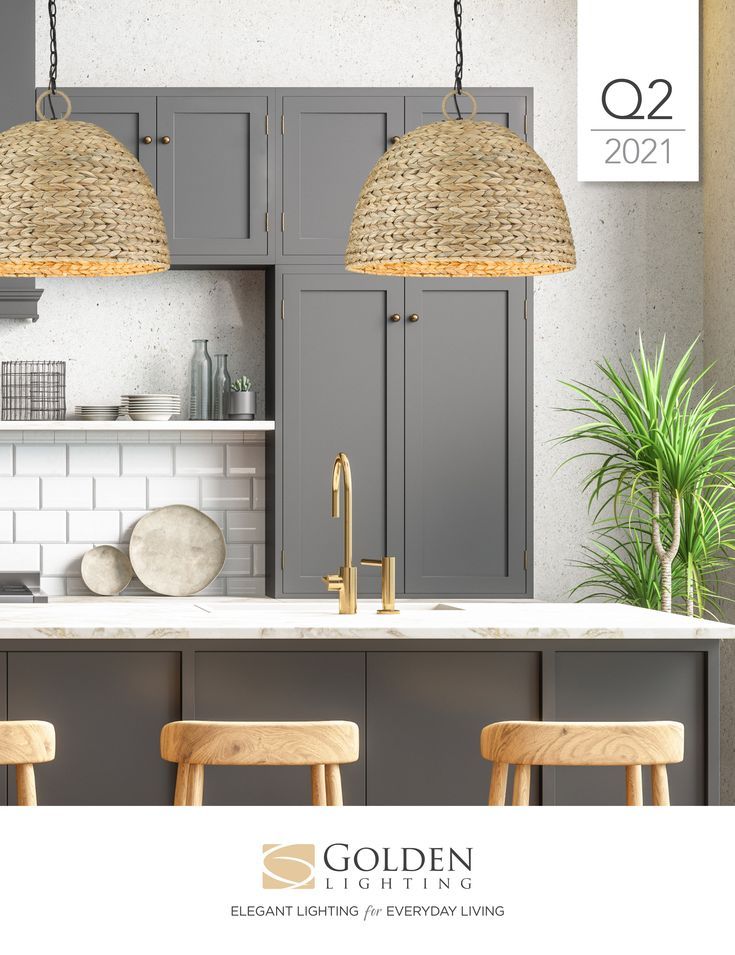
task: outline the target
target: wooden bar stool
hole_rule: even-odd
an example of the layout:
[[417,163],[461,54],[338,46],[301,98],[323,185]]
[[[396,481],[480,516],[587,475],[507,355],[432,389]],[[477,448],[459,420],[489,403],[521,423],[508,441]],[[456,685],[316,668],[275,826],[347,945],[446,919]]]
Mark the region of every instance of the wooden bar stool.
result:
[[40,721],[0,721],[0,765],[16,765],[17,805],[22,806],[37,806],[34,768],[34,764],[52,761],[55,757],[55,729],[51,723]]
[[531,766],[626,766],[627,805],[643,805],[642,765],[651,765],[653,805],[670,805],[666,764],[682,762],[684,752],[684,726],[679,722],[581,723],[510,721],[494,723],[483,728],[481,735],[482,757],[493,762],[490,788],[489,805],[504,806],[509,765],[515,765],[513,805],[529,805]]
[[319,722],[232,722],[180,721],[166,724],[161,731],[161,754],[163,759],[178,763],[174,805],[201,806],[203,801],[204,765],[254,766],[311,766],[312,804],[320,806],[342,806],[340,764],[354,762],[359,758],[359,730],[357,724],[341,721]]

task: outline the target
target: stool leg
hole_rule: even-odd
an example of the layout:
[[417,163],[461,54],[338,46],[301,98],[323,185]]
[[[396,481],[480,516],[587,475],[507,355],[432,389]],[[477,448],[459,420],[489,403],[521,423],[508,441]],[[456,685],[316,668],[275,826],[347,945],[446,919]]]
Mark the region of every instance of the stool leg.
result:
[[183,762],[178,764],[177,770],[176,783],[174,798],[174,806],[183,806],[187,805],[187,797],[189,773],[189,764]]
[[342,806],[343,802],[341,782],[340,768],[338,764],[332,764],[325,767],[327,799],[327,805],[332,806]]
[[187,805],[192,806],[203,806],[204,777],[204,766],[201,764],[189,764],[187,795]]
[[530,790],[531,766],[527,764],[519,764],[515,766],[513,793],[513,806],[528,806],[530,798]]
[[317,806],[326,806],[327,802],[325,766],[320,764],[311,767],[312,805]]
[[37,806],[37,801],[35,781],[34,769],[32,764],[22,764],[16,766],[17,805],[22,806]]
[[642,770],[640,765],[626,766],[626,804],[629,806],[643,806],[642,778]]
[[670,805],[667,769],[665,765],[651,765],[652,787],[652,801],[654,806],[668,806]]
[[504,806],[505,802],[508,772],[508,763],[494,762],[491,775],[489,802],[489,806]]

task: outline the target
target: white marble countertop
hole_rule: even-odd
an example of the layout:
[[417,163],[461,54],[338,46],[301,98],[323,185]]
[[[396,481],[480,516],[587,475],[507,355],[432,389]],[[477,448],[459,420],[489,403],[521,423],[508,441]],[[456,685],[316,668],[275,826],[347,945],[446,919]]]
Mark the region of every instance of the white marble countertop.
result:
[[393,639],[400,638],[423,639],[721,639],[735,637],[735,627],[621,605],[609,604],[546,603],[534,601],[398,601],[399,615],[377,615],[378,601],[362,599],[356,616],[339,616],[335,599],[305,601],[240,598],[150,598],[54,598],[47,604],[0,604],[0,639],[89,638],[114,639],[173,639],[200,638],[259,639]]

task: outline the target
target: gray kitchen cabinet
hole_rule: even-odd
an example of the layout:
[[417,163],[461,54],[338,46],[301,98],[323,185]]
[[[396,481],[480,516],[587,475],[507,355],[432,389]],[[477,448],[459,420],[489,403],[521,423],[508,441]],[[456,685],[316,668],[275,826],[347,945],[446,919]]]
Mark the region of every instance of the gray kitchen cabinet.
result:
[[[401,279],[352,275],[341,272],[283,272],[282,277],[282,402],[282,554],[283,595],[327,595],[321,575],[338,571],[343,559],[342,520],[331,519],[331,472],[336,453],[345,451],[351,461],[354,489],[354,564],[362,558],[394,554],[398,557],[397,586],[401,591],[403,512],[403,363],[404,359],[403,284]],[[360,593],[379,593],[379,570],[359,567]]]
[[[547,719],[582,721],[623,721],[676,720],[685,725],[685,753],[683,762],[669,767],[668,772],[672,805],[702,805],[707,803],[708,748],[707,729],[707,658],[705,652],[683,651],[661,655],[654,652],[617,650],[593,652],[562,651],[555,654],[548,696],[554,703],[553,715],[546,715]],[[622,769],[573,767],[546,771],[549,779],[544,801],[562,805],[625,805],[625,778]],[[650,803],[650,773],[644,768],[644,801]]]
[[[8,653],[8,719],[42,719],[54,724],[57,736],[56,760],[36,767],[39,804],[52,805],[146,805],[171,803],[176,768],[160,759],[159,738],[162,725],[181,716],[181,669],[179,652],[121,652],[92,650],[67,652],[49,651]],[[14,777],[10,772],[9,803],[15,804]]]
[[[5,720],[8,718],[7,713],[7,654],[0,651],[0,720]],[[8,768],[3,764],[0,768],[0,806],[6,805],[8,792],[7,787]]]
[[[196,652],[195,714],[197,719],[212,720],[276,721],[293,720],[348,720],[359,724],[364,747],[365,708],[365,655],[361,652],[272,652],[203,652]],[[312,801],[309,767],[208,767],[205,774],[205,804],[212,805],[307,805]],[[365,757],[361,754],[360,761],[342,767],[343,794],[346,806],[365,804]]]
[[[269,90],[224,89],[202,90],[191,89],[79,88],[66,90],[71,99],[74,119],[92,122],[108,130],[141,161],[158,194],[167,229],[173,266],[200,267],[265,265],[274,258],[269,254],[270,212],[274,193],[273,156],[269,150],[270,105],[274,94]],[[57,100],[57,111],[63,108],[63,101]]]
[[445,279],[408,279],[405,284],[405,514],[405,592],[410,594],[479,595],[524,595],[528,592],[525,567],[527,514],[530,503],[526,482],[528,385],[526,375],[527,358],[526,281],[522,279]]
[[[494,651],[490,653],[469,651],[415,652],[409,651],[367,653],[367,758],[369,769],[367,800],[369,805],[478,805],[487,803],[491,764],[481,758],[479,741],[483,725],[505,719],[540,719],[540,660],[539,653]],[[539,801],[538,779],[533,775],[532,802]]]
[[216,95],[158,96],[157,110],[158,193],[167,227],[172,258],[194,256],[197,263],[210,258],[214,264],[226,255],[228,263],[238,258],[244,263],[253,256],[265,256],[268,251],[268,94],[262,90],[259,95]]
[[284,260],[317,261],[326,257],[340,262],[343,258],[354,207],[364,180],[393,137],[402,135],[404,126],[404,96],[400,91],[332,90],[295,90],[279,91],[282,117],[282,256]]

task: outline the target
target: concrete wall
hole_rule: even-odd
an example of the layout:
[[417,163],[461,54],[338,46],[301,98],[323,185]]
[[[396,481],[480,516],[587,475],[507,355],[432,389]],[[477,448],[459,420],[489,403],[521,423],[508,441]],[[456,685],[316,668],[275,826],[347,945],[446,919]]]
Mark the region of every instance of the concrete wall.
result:
[[[731,0],[703,0],[703,166],[702,175],[705,231],[704,312],[704,351],[706,364],[717,362],[711,377],[723,388],[735,385],[735,173],[732,166],[735,153],[735,106],[731,92],[731,82],[735,67],[735,2]],[[723,803],[735,805],[735,641],[722,646],[721,697],[721,798]],[[729,619],[735,622],[735,609],[729,609]],[[733,597],[734,573],[729,596]]]
[[[553,476],[561,454],[547,443],[570,423],[552,409],[564,399],[558,378],[590,378],[596,358],[629,354],[640,327],[653,345],[666,331],[672,353],[688,344],[702,329],[702,213],[700,185],[656,185],[579,184],[576,180],[576,0],[501,0],[491,3],[469,0],[464,4],[466,85],[519,85],[535,87],[535,144],[559,180],[573,224],[580,263],[575,273],[537,280],[535,351],[536,588],[539,598],[565,599],[576,575],[567,562],[575,557],[589,527],[584,500],[569,491],[575,473]],[[230,0],[126,0],[100,14],[99,5],[82,0],[66,0],[59,11],[59,85],[240,85],[244,86],[353,85],[452,85],[454,62],[452,5],[444,0],[373,0],[348,4],[340,0],[290,0],[261,4]],[[185,342],[211,298],[212,274],[180,274],[130,282],[56,280],[50,283],[40,305],[45,318],[32,333],[44,353],[49,330],[74,329],[89,321],[92,309],[105,333],[143,354],[163,350],[175,368],[185,363]],[[37,82],[46,83],[48,42],[45,4],[37,3]],[[102,335],[88,342],[90,364],[105,348]],[[118,361],[137,367],[121,348]],[[130,316],[145,316],[130,325]]]

